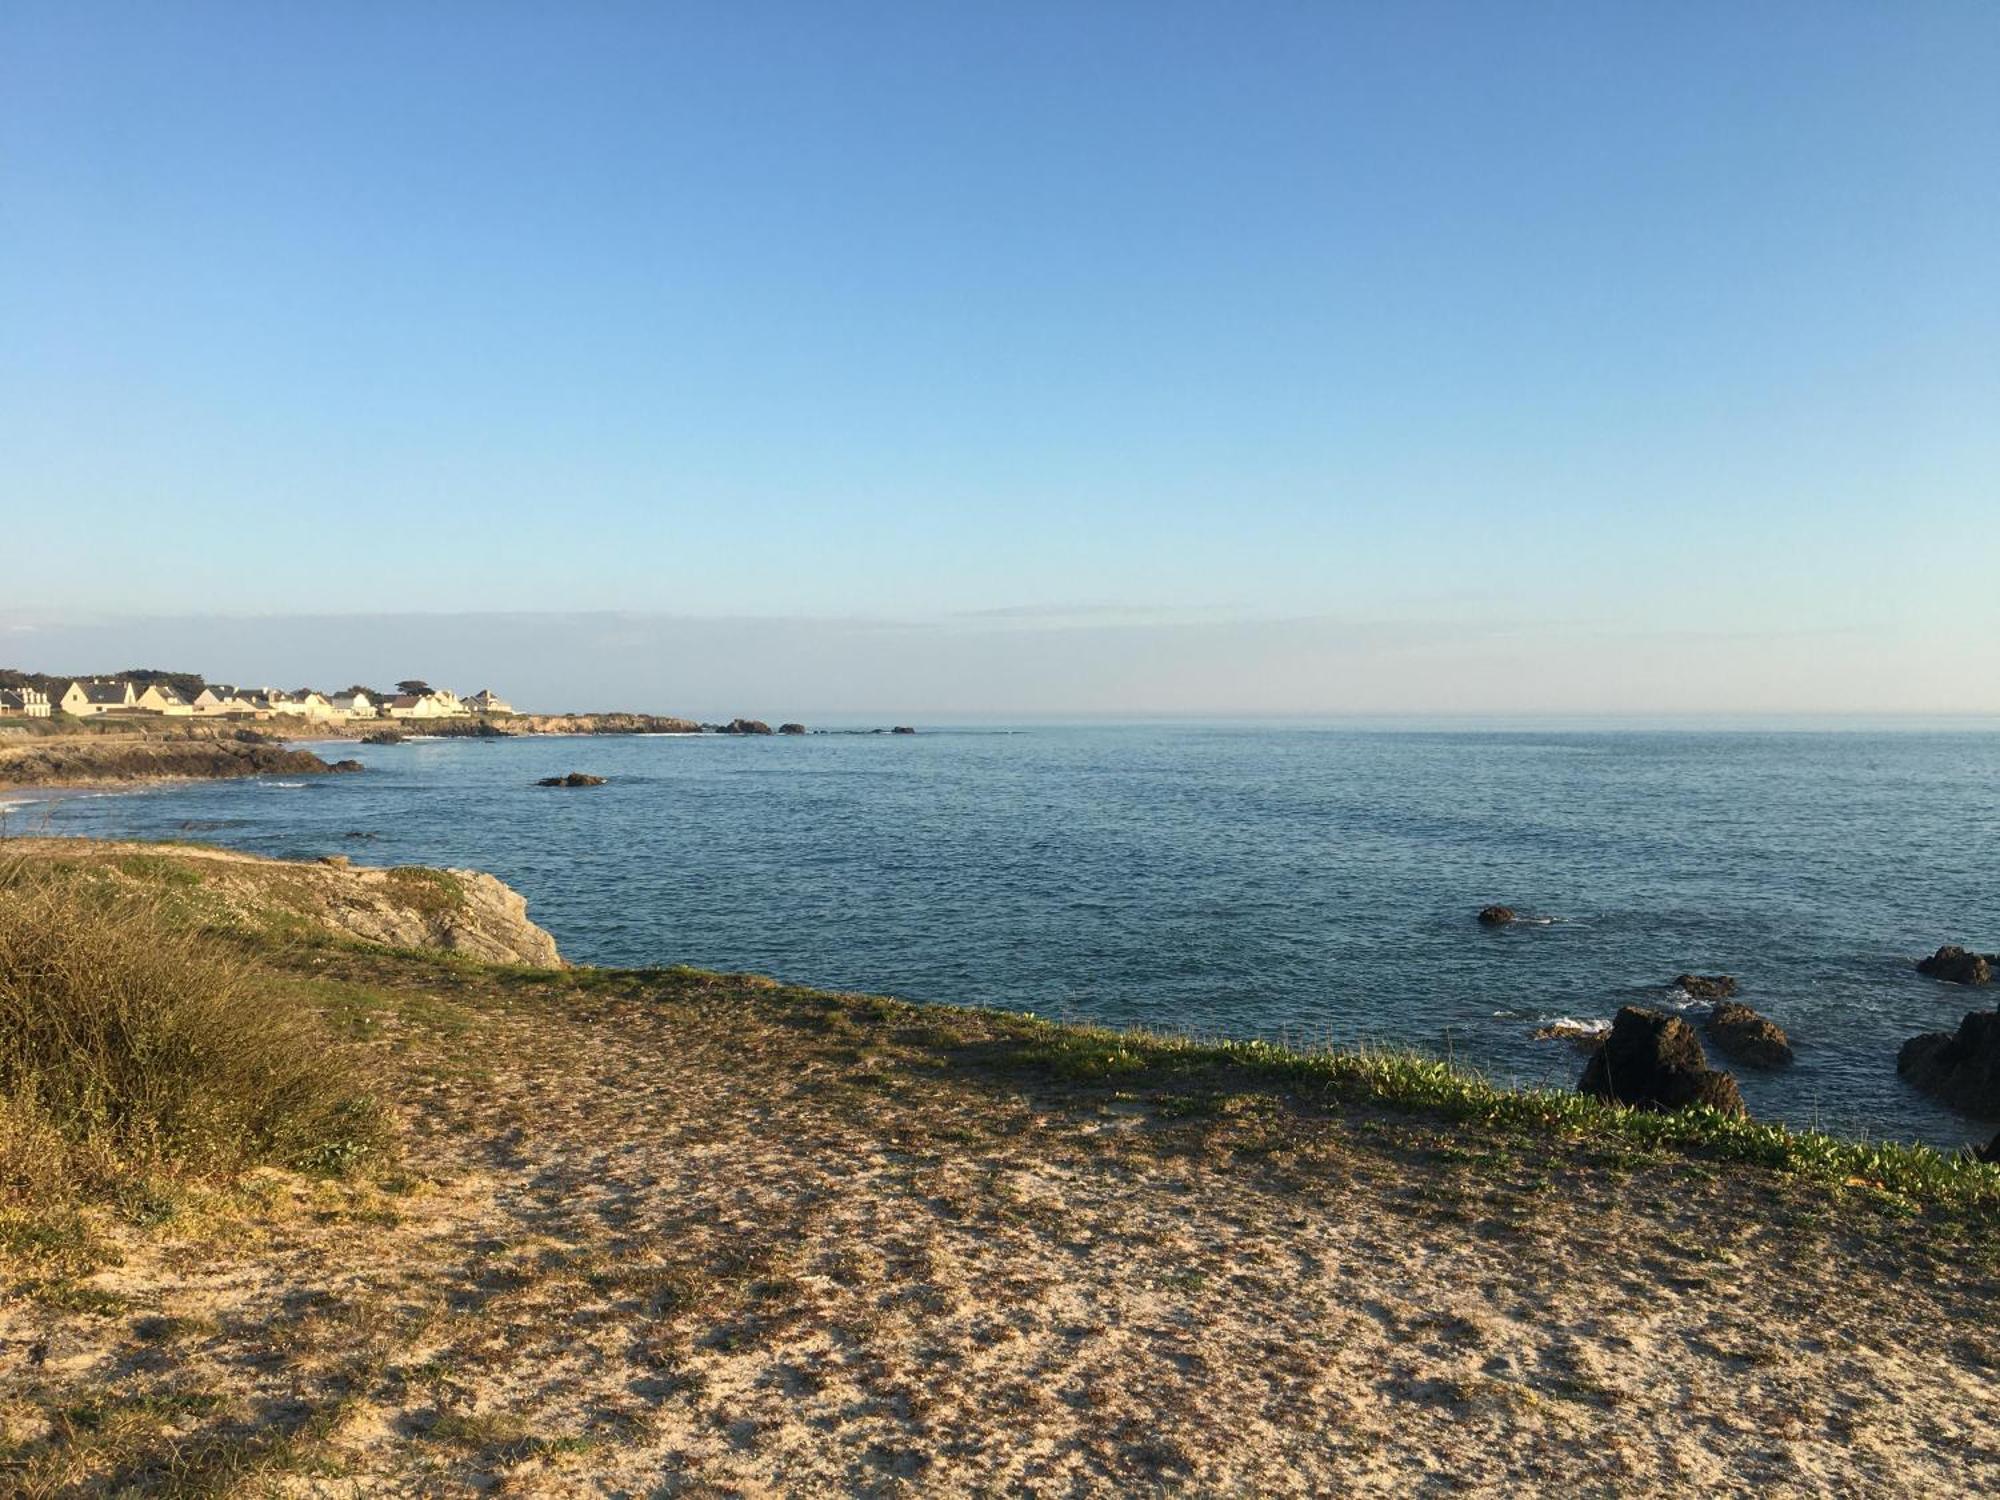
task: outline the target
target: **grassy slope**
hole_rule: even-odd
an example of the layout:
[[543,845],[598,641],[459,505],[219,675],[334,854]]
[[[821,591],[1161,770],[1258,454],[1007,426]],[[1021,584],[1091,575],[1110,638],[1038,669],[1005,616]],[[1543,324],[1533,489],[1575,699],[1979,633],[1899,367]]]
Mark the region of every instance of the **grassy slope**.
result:
[[28,1354],[0,1375],[0,1473],[19,1491],[254,1492],[303,1478],[455,1493],[501,1482],[537,1494],[614,1482],[674,1493],[739,1493],[783,1475],[803,1487],[989,1486],[1009,1490],[1405,1488],[1437,1476],[1502,1490],[1534,1481],[1603,1492],[1742,1485],[1959,1486],[2000,1479],[2000,1450],[1983,1391],[2000,1363],[1985,1317],[1996,1273],[1996,1171],[1919,1152],[1881,1152],[1710,1119],[1661,1121],[1562,1096],[1504,1095],[1435,1065],[1140,1038],[685,971],[520,971],[313,939],[279,928],[210,937],[263,971],[268,1001],[320,1014],[340,1042],[328,1062],[370,1075],[401,1119],[401,1146],[348,1179],[265,1170],[234,1181],[155,1181],[84,1212],[14,1211],[0,1236],[12,1280],[0,1337]]

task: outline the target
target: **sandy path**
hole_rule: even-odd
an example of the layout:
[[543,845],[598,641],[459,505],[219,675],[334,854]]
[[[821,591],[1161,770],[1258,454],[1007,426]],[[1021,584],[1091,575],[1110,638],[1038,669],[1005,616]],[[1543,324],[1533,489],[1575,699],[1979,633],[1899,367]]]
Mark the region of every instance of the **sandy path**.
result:
[[[298,1494],[1298,1494],[1938,1494],[2000,1491],[1993,1272],[1930,1251],[1931,1227],[1842,1211],[1756,1175],[1677,1162],[1614,1166],[1466,1143],[1418,1122],[1312,1115],[1248,1094],[1190,1120],[1116,1093],[940,1062],[934,1045],[729,987],[671,1005],[615,997],[490,1001],[436,978],[421,1021],[379,1011],[357,1025],[402,1078],[414,1189],[386,1197],[286,1181],[264,1231],[200,1244],[134,1238],[126,1264],[93,1278],[121,1304],[103,1317],[12,1299],[0,1319],[12,1439],[47,1446],[49,1414],[92,1393],[141,1408],[178,1440],[178,1462],[201,1483]],[[142,1484],[162,1472],[157,1442],[123,1471]]]

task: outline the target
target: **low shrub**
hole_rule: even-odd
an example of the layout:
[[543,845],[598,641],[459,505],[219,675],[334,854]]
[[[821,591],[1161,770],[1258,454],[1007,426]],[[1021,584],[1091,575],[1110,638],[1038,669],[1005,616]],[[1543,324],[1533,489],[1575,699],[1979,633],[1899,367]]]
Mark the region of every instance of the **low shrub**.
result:
[[47,1201],[102,1194],[148,1174],[217,1175],[263,1162],[323,1172],[350,1169],[378,1153],[388,1139],[382,1111],[329,1045],[317,1017],[268,1004],[255,970],[236,950],[183,921],[161,894],[72,879],[22,863],[0,869],[0,1198]]

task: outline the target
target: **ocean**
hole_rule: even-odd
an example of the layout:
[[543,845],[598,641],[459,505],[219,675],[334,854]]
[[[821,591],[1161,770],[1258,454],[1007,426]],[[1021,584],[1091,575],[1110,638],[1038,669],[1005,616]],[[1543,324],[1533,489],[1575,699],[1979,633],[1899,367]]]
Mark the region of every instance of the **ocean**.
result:
[[[512,883],[573,961],[760,971],[800,983],[1215,1035],[1416,1048],[1475,1067],[1501,1083],[1573,1086],[1583,1059],[1534,1030],[1556,1020],[1606,1021],[1621,1004],[1686,1005],[1669,981],[1680,971],[1737,975],[1742,998],[1788,1029],[1798,1062],[1780,1074],[1735,1069],[1754,1115],[1846,1133],[1959,1145],[1994,1133],[1915,1094],[1894,1073],[1900,1042],[2000,998],[1919,977],[1912,964],[1943,941],[2000,950],[2000,729],[1970,728],[1700,729],[1190,723],[935,727],[913,736],[541,738],[338,748],[367,764],[360,776],[217,782],[13,802],[6,831],[201,840],[272,855],[479,867]],[[1489,931],[1474,914],[1495,901],[1547,920]],[[598,789],[541,789],[535,779],[577,769],[609,778]]]

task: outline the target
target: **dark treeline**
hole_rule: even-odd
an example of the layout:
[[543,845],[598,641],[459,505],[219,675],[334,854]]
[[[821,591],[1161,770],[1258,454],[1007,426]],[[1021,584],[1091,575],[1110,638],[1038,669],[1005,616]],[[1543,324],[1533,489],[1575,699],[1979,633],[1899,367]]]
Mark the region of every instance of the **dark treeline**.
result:
[[48,694],[52,701],[60,696],[73,681],[87,681],[94,678],[132,681],[138,689],[154,683],[168,683],[190,701],[208,685],[202,674],[158,669],[129,669],[121,671],[67,674],[34,673],[10,668],[0,668],[0,687],[14,688],[29,687]]

